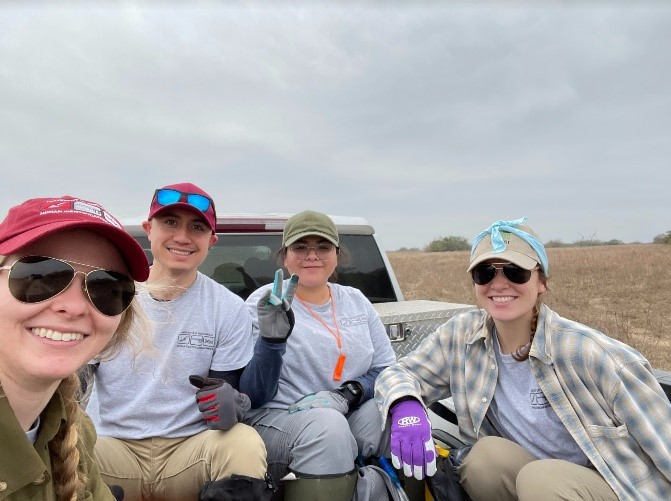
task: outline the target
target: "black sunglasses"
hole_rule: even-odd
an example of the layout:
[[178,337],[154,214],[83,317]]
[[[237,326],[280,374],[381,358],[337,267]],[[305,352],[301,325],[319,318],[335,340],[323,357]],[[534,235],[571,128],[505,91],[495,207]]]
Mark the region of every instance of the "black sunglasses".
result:
[[89,300],[98,311],[106,316],[117,316],[124,312],[130,305],[135,294],[135,283],[131,278],[121,273],[97,268],[86,273],[75,270],[72,264],[94,268],[90,265],[43,256],[26,256],[17,260],[10,266],[1,266],[0,270],[9,270],[8,283],[9,289],[14,298],[23,303],[33,304],[48,300],[60,294],[68,288],[78,273],[82,273],[85,278],[83,288]]
[[511,263],[499,264],[483,263],[475,266],[471,271],[472,278],[475,284],[480,285],[485,285],[493,281],[498,270],[502,271],[507,280],[516,284],[524,284],[530,281],[532,270],[528,270]]

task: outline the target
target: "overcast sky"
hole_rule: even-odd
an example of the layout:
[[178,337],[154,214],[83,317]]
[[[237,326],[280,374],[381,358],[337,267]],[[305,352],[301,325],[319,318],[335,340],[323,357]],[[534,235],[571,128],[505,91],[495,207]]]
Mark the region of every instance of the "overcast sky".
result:
[[70,194],[100,202],[118,217],[145,216],[155,187],[190,180],[210,192],[220,212],[294,212],[310,208],[337,215],[364,216],[377,230],[385,248],[422,247],[438,236],[473,236],[496,219],[526,216],[542,238],[571,242],[585,238],[646,242],[671,229],[671,2],[416,2],[311,2],[0,2],[0,215],[26,198]]

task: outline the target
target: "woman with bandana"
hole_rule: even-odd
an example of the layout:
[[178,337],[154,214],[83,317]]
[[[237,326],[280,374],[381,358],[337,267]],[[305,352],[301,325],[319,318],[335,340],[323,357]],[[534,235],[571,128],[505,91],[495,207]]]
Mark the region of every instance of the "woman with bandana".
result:
[[543,245],[524,218],[512,221],[497,221],[474,238],[469,268],[480,308],[451,318],[407,357],[382,372],[376,382],[375,397],[384,418],[390,420],[392,461],[408,475],[421,479],[436,472],[435,453],[425,406],[452,395],[462,439],[473,445],[458,469],[461,486],[473,500],[599,499],[603,500],[668,499],[671,489],[671,405],[653,374],[649,362],[636,350],[591,328],[562,317],[541,302],[548,288],[549,262]]

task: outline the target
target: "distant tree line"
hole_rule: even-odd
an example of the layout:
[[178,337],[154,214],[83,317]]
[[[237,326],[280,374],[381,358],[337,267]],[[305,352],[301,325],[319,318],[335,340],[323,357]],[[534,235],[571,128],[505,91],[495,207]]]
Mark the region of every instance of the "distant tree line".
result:
[[671,230],[663,234],[660,234],[654,237],[653,242],[653,243],[658,244],[671,244]]
[[[434,239],[422,249],[415,247],[411,248],[403,247],[399,248],[398,251],[404,251],[445,252],[471,250],[471,244],[466,238],[458,236],[448,236]],[[568,247],[583,247],[596,246],[619,245],[625,244],[622,240],[614,239],[606,241],[600,240],[594,237],[582,238],[572,243],[564,243],[562,240],[556,239],[545,242],[544,245],[549,248]],[[653,240],[653,244],[671,244],[671,230],[665,233],[655,236]]]
[[557,239],[549,241],[543,244],[548,248],[569,247],[583,247],[596,246],[619,245],[623,245],[624,243],[622,240],[614,239],[607,241],[603,241],[592,238],[584,239],[578,240],[572,243],[565,243],[561,240]]

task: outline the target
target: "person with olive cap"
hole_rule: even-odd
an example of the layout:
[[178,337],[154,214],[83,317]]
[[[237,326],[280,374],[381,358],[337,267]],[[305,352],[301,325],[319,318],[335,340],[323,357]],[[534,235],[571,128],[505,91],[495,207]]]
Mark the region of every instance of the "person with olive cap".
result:
[[[366,297],[357,289],[336,284],[336,266],[344,256],[336,226],[326,214],[309,210],[294,215],[286,223],[277,259],[289,272],[299,277],[292,307],[295,318],[293,330],[269,365],[268,372],[279,371],[279,380],[257,380],[257,395],[249,391],[253,409],[246,414],[246,422],[252,424],[264,440],[268,453],[268,470],[276,480],[291,473],[298,479],[284,482],[284,500],[351,500],[357,479],[355,460],[359,454],[366,456],[379,455],[381,444],[388,442],[382,437],[381,418],[372,397],[375,379],[382,370],[395,362],[395,356],[385,329],[376,311]],[[260,318],[256,309],[272,285],[267,285],[252,293],[246,302],[253,321],[254,334],[258,335]]]
[[398,364],[383,371],[376,382],[376,400],[391,430],[391,460],[409,476],[420,478],[436,473],[436,458],[425,406],[452,395],[461,438],[473,446],[459,467],[460,483],[473,501],[554,499],[645,500],[668,499],[671,488],[671,404],[655,377],[648,361],[636,350],[589,327],[558,315],[541,301],[548,288],[549,260],[537,234],[521,219],[510,221],[497,221],[474,237],[469,269],[480,308],[452,317]]

